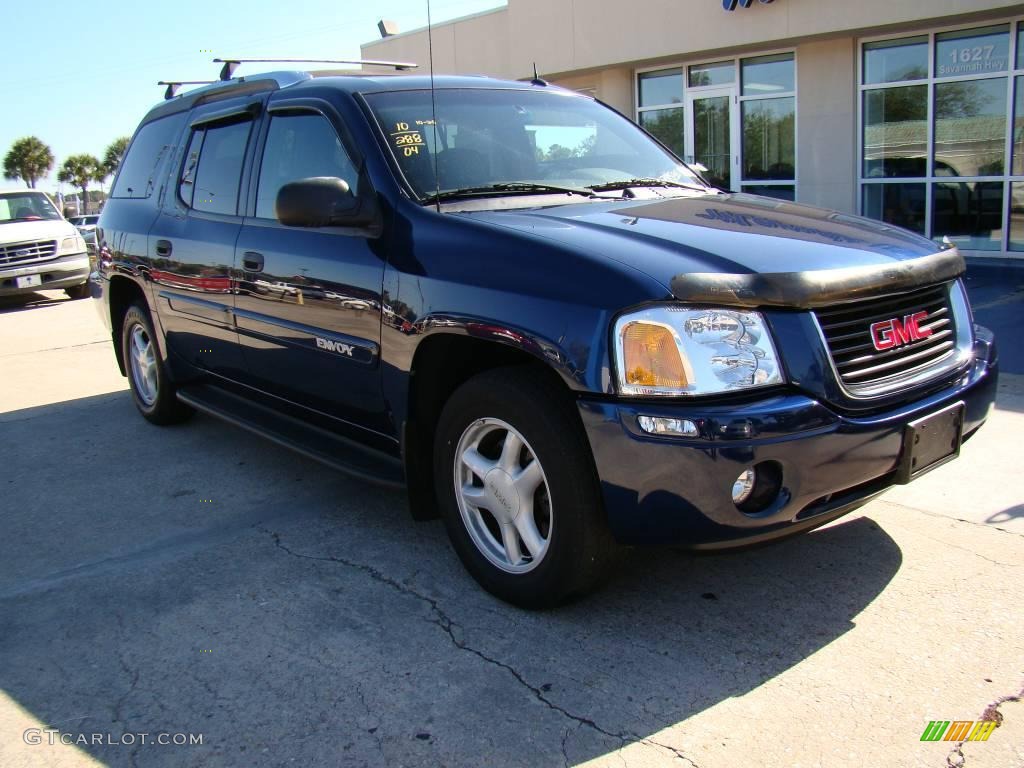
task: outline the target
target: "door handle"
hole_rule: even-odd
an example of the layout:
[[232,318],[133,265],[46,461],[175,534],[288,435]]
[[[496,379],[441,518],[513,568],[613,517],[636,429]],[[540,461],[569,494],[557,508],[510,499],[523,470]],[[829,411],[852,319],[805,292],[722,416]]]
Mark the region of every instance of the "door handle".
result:
[[172,251],[172,244],[170,240],[161,239],[156,241],[156,247],[155,245],[156,254],[161,257],[166,257],[171,255]]
[[248,251],[243,254],[243,267],[245,271],[252,272],[262,272],[264,265],[264,258],[262,254],[254,251]]

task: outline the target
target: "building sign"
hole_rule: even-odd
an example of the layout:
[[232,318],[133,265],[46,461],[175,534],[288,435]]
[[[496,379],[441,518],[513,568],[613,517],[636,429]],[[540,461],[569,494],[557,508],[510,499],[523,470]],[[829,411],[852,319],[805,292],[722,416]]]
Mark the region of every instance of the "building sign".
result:
[[[744,8],[748,8],[752,5],[754,0],[722,0],[724,9],[727,11],[732,11],[736,10],[737,6],[741,6]],[[768,4],[773,2],[775,0],[758,0],[763,4]]]

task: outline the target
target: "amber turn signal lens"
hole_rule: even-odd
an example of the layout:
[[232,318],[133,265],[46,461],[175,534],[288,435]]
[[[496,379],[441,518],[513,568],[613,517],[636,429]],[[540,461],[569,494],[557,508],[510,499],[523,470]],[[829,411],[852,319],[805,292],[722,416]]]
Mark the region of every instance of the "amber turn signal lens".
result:
[[668,327],[638,321],[629,323],[622,332],[625,383],[637,386],[684,388],[688,383],[683,364],[672,332]]

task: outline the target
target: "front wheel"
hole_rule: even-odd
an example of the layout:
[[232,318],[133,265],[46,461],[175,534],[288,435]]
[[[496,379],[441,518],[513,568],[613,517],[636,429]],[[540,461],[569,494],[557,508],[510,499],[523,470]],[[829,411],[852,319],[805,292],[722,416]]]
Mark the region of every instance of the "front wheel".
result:
[[89,298],[91,294],[89,280],[84,283],[64,289],[66,294],[70,299],[75,300]]
[[150,422],[160,425],[178,423],[190,417],[194,411],[176,398],[176,389],[161,361],[148,311],[138,304],[132,304],[125,313],[122,326],[122,353],[133,399],[140,413]]
[[454,547],[466,568],[485,589],[510,603],[529,608],[547,607],[592,589],[604,574],[614,544],[606,525],[598,482],[582,428],[565,391],[541,373],[515,367],[481,373],[458,388],[445,406],[437,429],[435,451],[435,482],[445,524]]

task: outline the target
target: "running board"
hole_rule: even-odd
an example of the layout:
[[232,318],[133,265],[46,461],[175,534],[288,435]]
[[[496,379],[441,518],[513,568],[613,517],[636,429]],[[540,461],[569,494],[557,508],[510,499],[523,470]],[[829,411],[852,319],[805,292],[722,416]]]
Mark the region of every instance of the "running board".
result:
[[182,387],[177,393],[177,399],[197,410],[259,435],[271,441],[359,479],[392,488],[405,488],[404,474],[400,460],[262,405],[217,388],[200,386]]

